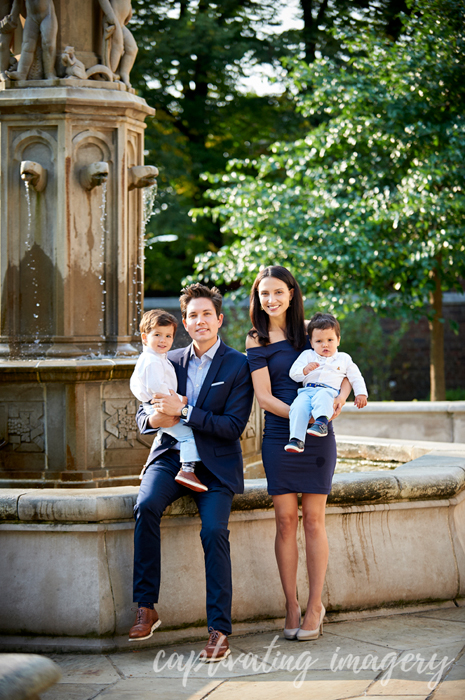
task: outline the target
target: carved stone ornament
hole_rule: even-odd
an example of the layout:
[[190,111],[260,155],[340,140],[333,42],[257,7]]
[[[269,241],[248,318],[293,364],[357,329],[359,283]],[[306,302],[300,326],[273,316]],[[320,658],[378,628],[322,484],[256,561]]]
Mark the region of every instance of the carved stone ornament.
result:
[[131,0],[98,0],[104,14],[102,53],[103,64],[111,69],[115,79],[120,81],[130,88],[130,72],[134,64],[137,53],[137,45],[130,31],[126,26],[132,17],[132,11]]
[[56,78],[55,66],[58,23],[53,0],[14,0],[10,14],[4,15],[0,25],[0,32],[11,33],[18,25],[20,13],[25,19],[20,59],[16,70],[4,70],[5,75],[12,80],[27,80],[36,60],[40,60],[39,76],[32,76],[48,79]]
[[30,185],[36,192],[40,192],[45,189],[47,181],[47,171],[43,166],[36,162],[27,160],[21,162],[20,171],[21,179]]
[[104,402],[104,411],[107,416],[104,426],[106,431],[105,444],[105,449],[133,447],[138,437],[137,426],[135,418],[137,411],[138,402],[134,399],[128,400],[120,399]]
[[158,175],[158,169],[154,166],[135,166],[128,169],[128,183],[129,181],[128,189],[132,190],[136,188],[142,188],[149,187],[156,184],[156,178]]
[[7,407],[8,414],[7,423],[7,435],[8,449],[20,452],[43,452],[44,446],[43,405],[34,402],[27,405],[12,403],[8,402]]
[[113,74],[109,67],[99,64],[97,64],[86,70],[84,64],[76,57],[74,47],[70,46],[67,46],[61,56],[62,63],[65,68],[65,75],[66,79],[75,79],[86,80],[91,78],[113,82]]

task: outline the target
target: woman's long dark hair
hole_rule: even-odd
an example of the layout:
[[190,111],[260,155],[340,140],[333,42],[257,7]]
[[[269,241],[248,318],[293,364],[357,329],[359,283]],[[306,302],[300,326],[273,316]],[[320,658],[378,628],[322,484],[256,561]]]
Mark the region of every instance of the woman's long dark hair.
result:
[[302,350],[306,341],[306,336],[304,324],[304,309],[302,295],[299,285],[293,276],[284,266],[269,266],[260,271],[253,284],[250,295],[250,319],[254,328],[247,334],[257,339],[259,344],[264,346],[270,343],[269,332],[269,316],[261,307],[258,291],[258,286],[264,278],[271,277],[283,281],[289,289],[295,291],[290,305],[286,312],[286,339],[291,343],[295,350]]

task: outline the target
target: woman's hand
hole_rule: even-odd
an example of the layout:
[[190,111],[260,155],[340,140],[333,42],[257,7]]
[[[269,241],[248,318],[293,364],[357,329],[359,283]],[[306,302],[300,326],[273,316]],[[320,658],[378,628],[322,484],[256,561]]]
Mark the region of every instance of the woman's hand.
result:
[[339,395],[334,401],[333,404],[333,408],[334,412],[332,418],[331,416],[331,420],[339,416],[344,405],[345,405],[346,401],[344,398]]

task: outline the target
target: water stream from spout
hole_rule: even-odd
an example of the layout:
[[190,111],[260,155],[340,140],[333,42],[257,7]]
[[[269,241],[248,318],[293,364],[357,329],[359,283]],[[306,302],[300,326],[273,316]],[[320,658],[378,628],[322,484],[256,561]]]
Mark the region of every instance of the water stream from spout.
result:
[[143,205],[142,228],[142,233],[144,237],[146,228],[146,227],[150,219],[153,215],[154,211],[155,200],[157,192],[157,185],[155,182],[154,184],[149,186],[150,187],[143,188],[142,197]]
[[31,192],[29,182],[24,181],[27,206],[28,219],[27,234],[25,244],[26,252],[31,253],[30,262],[28,262],[28,266],[32,274],[32,289],[33,317],[36,322],[35,338],[33,342],[36,346],[40,343],[38,323],[40,303],[37,298],[38,292],[38,281],[37,279],[35,262],[32,256],[32,252],[34,243],[34,235],[32,229],[32,213]]
[[100,207],[101,216],[100,217],[101,232],[100,245],[100,257],[101,261],[100,266],[99,281],[102,293],[100,326],[101,328],[101,337],[103,341],[105,338],[105,300],[106,290],[105,257],[107,230],[107,183],[103,181],[102,188],[102,199]]
[[138,330],[138,321],[141,317],[142,309],[143,274],[145,258],[144,250],[145,244],[145,233],[147,225],[154,212],[154,206],[157,189],[157,184],[156,183],[142,189],[142,218],[139,236],[136,263],[134,267],[134,271],[132,284],[135,291],[135,305],[134,309],[135,313],[133,320],[135,334]]

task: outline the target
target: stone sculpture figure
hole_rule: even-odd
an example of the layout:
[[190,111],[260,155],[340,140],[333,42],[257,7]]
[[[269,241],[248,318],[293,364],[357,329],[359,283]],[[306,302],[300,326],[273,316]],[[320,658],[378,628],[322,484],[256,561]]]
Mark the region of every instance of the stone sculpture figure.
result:
[[131,0],[98,0],[104,14],[104,25],[102,59],[104,64],[111,69],[116,79],[122,81],[127,87],[131,87],[129,76],[137,54],[137,45],[130,31],[126,26],[132,17],[132,11]]
[[34,60],[38,46],[39,38],[41,39],[43,71],[46,79],[57,78],[54,65],[56,56],[56,42],[58,27],[57,19],[53,0],[14,0],[10,18],[14,25],[18,23],[19,13],[26,17],[23,33],[23,39],[21,49],[21,55],[16,71],[6,71],[7,76],[14,80],[26,80]]
[[0,0],[0,15],[1,19],[0,24],[0,78],[5,81],[7,78],[6,72],[9,68],[11,55],[10,50],[11,34],[16,27],[16,25],[10,15],[12,7],[12,0]]
[[113,79],[113,72],[106,66],[98,64],[86,70],[84,63],[76,57],[74,47],[70,46],[66,46],[61,56],[62,63],[65,67],[66,79],[78,79],[85,80],[93,77],[97,77],[111,82]]

